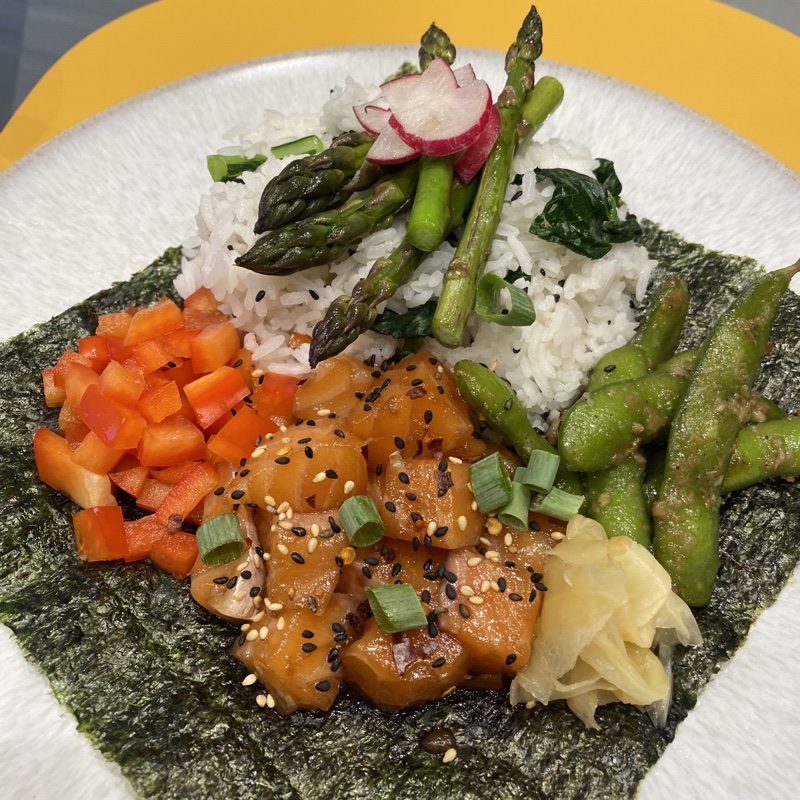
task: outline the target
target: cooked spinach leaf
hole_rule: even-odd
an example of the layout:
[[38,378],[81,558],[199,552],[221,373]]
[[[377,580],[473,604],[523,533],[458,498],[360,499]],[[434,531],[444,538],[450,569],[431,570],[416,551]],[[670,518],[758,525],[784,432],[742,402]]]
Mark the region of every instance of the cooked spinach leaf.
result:
[[[57,411],[43,407],[39,370],[94,329],[96,314],[154,301],[170,291],[180,254],[174,251],[144,272],[0,346],[0,606],[0,621],[9,626],[33,663],[45,671],[59,700],[76,715],[80,730],[108,757],[117,762],[140,796],[173,800],[224,797],[294,800],[431,797],[441,800],[539,800],[556,797],[566,800],[632,797],[641,778],[663,751],[709,678],[743,641],[753,620],[773,601],[800,559],[800,490],[777,479],[726,497],[722,512],[722,567],[711,604],[696,615],[706,641],[701,648],[678,652],[675,665],[676,693],[667,731],[659,732],[635,707],[607,706],[598,711],[599,731],[589,731],[559,703],[529,709],[508,707],[507,692],[458,691],[439,702],[389,716],[346,692],[328,714],[300,713],[288,719],[254,705],[258,687],[242,687],[243,668],[226,653],[237,629],[208,614],[191,599],[187,586],[145,564],[86,565],[75,557],[69,503],[37,481],[30,442],[38,424],[56,425]],[[754,276],[754,263],[711,253],[644,222],[641,241],[660,264],[653,277],[657,285],[669,272],[679,272],[690,283],[693,304],[684,345],[697,344],[709,323]],[[789,296],[774,327],[774,347],[764,364],[757,391],[780,401],[800,397],[800,297]],[[458,742],[459,759],[447,765],[420,748],[421,737],[435,726],[450,728]]]
[[630,241],[640,233],[641,227],[635,217],[630,214],[623,220],[618,214],[619,198],[622,188],[612,162],[606,159],[599,159],[600,164],[592,177],[565,168],[535,169],[538,180],[550,178],[555,186],[553,194],[540,215],[536,217],[530,227],[530,232],[548,241],[565,246],[575,252],[593,259],[600,258],[609,252],[613,243]]
[[431,332],[431,324],[435,312],[437,301],[431,300],[402,314],[387,309],[376,317],[371,328],[373,331],[399,339],[428,336]]

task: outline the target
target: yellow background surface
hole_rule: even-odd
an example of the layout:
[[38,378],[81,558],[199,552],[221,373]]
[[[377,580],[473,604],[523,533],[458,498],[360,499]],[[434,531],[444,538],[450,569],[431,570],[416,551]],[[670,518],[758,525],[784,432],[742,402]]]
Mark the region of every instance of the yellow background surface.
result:
[[[224,65],[297,50],[358,44],[415,42],[433,17],[458,45],[506,50],[529,6],[524,2],[473,3],[469,0],[405,0],[397,5],[369,0],[350,0],[346,3],[296,3],[267,0],[162,0],[127,14],[90,35],[64,55],[38,83],[0,134],[0,169],[8,165],[58,133],[119,102],[179,78]],[[800,173],[800,37],[740,11],[708,0],[539,0],[537,5],[544,21],[544,57],[618,77],[669,97],[724,124]]]

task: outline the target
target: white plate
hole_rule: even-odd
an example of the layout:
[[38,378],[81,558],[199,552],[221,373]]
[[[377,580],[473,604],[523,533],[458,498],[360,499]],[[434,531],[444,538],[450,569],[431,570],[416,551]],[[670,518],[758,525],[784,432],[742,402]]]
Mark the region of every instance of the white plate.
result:
[[[316,109],[346,73],[368,83],[390,73],[415,48],[395,46],[310,52],[223,69],[172,84],[116,107],[62,134],[0,174],[0,271],[6,288],[0,300],[0,339],[21,331],[115,281],[124,278],[191,234],[199,195],[209,184],[204,157],[223,144],[222,134],[240,120],[259,119],[264,106],[302,112]],[[555,74],[566,86],[566,101],[544,132],[588,143],[593,153],[615,160],[631,209],[711,248],[754,257],[770,269],[794,262],[800,249],[800,178],[781,164],[720,126],[660,97],[624,83],[572,67],[543,62],[538,74]],[[749,797],[786,798],[800,782],[800,730],[794,715],[800,693],[800,590],[795,581],[755,625],[748,642],[707,688],[663,757],[641,785],[641,800],[671,797],[676,791],[684,798]],[[4,797],[116,798],[134,796],[129,783],[74,730],[75,722],[54,700],[43,677],[28,666],[6,630],[0,627],[0,784]],[[495,85],[502,84],[502,58],[490,51],[462,52]]]

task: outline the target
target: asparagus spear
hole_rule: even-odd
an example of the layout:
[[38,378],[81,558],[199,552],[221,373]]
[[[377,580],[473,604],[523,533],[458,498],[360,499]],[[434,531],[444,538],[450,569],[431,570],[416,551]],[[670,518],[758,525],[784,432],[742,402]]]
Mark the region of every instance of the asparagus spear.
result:
[[424,71],[433,59],[438,56],[442,58],[452,65],[456,57],[456,49],[449,37],[443,30],[438,28],[433,21],[421,38],[421,46],[419,52],[419,58],[420,70]]
[[381,166],[365,161],[366,155],[376,137],[366,132],[351,132],[335,138],[330,147],[321,153],[292,161],[274,178],[265,186],[259,205],[259,215],[254,229],[257,234],[277,228],[295,220],[341,205],[355,192],[367,189],[386,173]]
[[289,274],[303,268],[331,263],[339,258],[366,235],[390,223],[396,214],[405,208],[415,190],[419,166],[418,161],[412,161],[394,174],[377,183],[364,197],[352,198],[339,208],[321,212],[298,222],[288,224],[261,237],[248,252],[236,259],[236,265],[267,275]]
[[[427,253],[416,247],[405,237],[399,246],[387,257],[376,260],[367,277],[356,284],[352,296],[342,295],[332,302],[323,319],[314,327],[309,354],[309,363],[313,368],[320,362],[341,352],[361,334],[369,329],[377,315],[376,306],[393,295],[397,290],[414,272]],[[463,218],[475,194],[477,182],[473,181],[465,185],[455,176],[450,194],[449,232],[463,224]]]
[[492,239],[497,227],[508,181],[513,153],[519,139],[523,104],[534,83],[534,64],[542,50],[542,23],[536,8],[532,6],[506,56],[507,82],[498,99],[497,104],[501,119],[500,133],[483,169],[477,194],[455,255],[447,271],[433,322],[433,334],[440,343],[448,347],[458,347],[461,343],[465,324],[474,303],[477,280],[490,251]]

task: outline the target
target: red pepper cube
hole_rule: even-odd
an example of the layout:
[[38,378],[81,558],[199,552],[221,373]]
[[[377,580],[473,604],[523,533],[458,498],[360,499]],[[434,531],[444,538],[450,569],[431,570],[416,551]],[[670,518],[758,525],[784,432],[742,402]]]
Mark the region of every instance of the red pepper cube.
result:
[[51,408],[56,408],[61,407],[66,399],[66,392],[64,388],[55,386],[54,377],[55,367],[48,367],[41,371],[45,401],[46,405]]
[[55,366],[53,377],[55,386],[59,388],[64,388],[64,384],[66,371],[69,364],[75,362],[79,363],[91,368],[92,364],[91,360],[81,355],[75,351],[70,350],[66,350],[59,359]]
[[132,357],[139,366],[145,376],[157,370],[166,366],[172,362],[172,357],[163,339],[158,338],[136,343],[130,347],[130,352]]
[[179,389],[174,381],[169,381],[162,385],[151,389],[145,392],[137,403],[136,408],[149,423],[157,423],[162,421],[173,414],[180,412],[182,405],[182,400]]
[[99,386],[103,395],[128,407],[134,407],[145,388],[145,379],[137,363],[129,359],[124,365],[116,361],[112,360],[101,373]]
[[102,394],[98,386],[93,385],[87,388],[78,407],[78,413],[82,421],[93,431],[107,447],[120,450],[136,448],[147,424],[144,418],[136,411]]
[[122,340],[125,338],[129,329],[133,315],[126,311],[115,313],[106,314],[98,316],[98,324],[96,330],[96,335]]
[[98,385],[100,381],[100,376],[90,367],[79,362],[73,361],[67,365],[64,376],[64,387],[66,394],[66,401],[75,408],[78,408],[83,395],[86,389],[91,385]]
[[293,418],[294,397],[299,385],[299,380],[292,376],[278,373],[266,372],[256,383],[253,394],[256,409],[264,416],[283,421]]
[[217,309],[220,304],[207,287],[201,287],[184,300],[184,325],[187,331],[195,331],[206,327],[207,325],[229,321],[228,316]]
[[72,454],[72,461],[98,474],[104,475],[110,472],[121,460],[125,454],[125,450],[113,449],[106,446],[91,429]]
[[207,446],[209,457],[216,462],[226,462],[230,464],[237,465],[241,462],[242,458],[247,458],[251,453],[246,453],[238,446],[218,434],[214,434],[208,439]]
[[194,508],[203,501],[206,495],[213,491],[219,484],[219,475],[215,466],[207,462],[202,462],[184,476],[176,486],[172,487],[156,511],[156,517],[158,521],[174,530],[180,526]]
[[[78,353],[91,361],[92,368],[98,373],[101,372],[113,357],[107,338],[102,336],[95,335],[78,339]],[[115,347],[115,352],[119,349]]]
[[177,330],[183,327],[183,315],[177,305],[168,298],[162,298],[159,302],[152,306],[138,310],[131,319],[130,325],[123,341],[126,346],[130,346],[160,337]]
[[58,427],[70,445],[78,445],[85,437],[89,433],[89,429],[80,417],[75,407],[65,401],[60,410],[58,420]]
[[136,505],[144,510],[148,511],[155,512],[171,490],[172,486],[162,481],[152,478],[147,478],[144,482],[141,490],[137,498]]
[[138,466],[109,473],[109,477],[114,484],[133,497],[138,498],[142,491],[145,482],[149,476],[149,468],[142,466]]
[[240,348],[239,336],[234,326],[229,320],[225,322],[211,324],[200,330],[190,343],[191,359],[195,373],[202,374],[212,372],[219,367],[229,363]]
[[119,506],[104,506],[85,509],[73,515],[73,523],[77,553],[82,560],[90,562],[124,559],[129,554],[128,545],[124,530],[122,510]]
[[195,412],[199,423],[202,428],[206,428],[250,394],[248,388],[238,371],[228,366],[221,366],[213,372],[197,379],[184,387],[185,394]]
[[187,359],[191,357],[191,343],[199,331],[182,328],[178,330],[168,334],[163,337],[166,345],[170,352],[174,360],[183,359]]
[[74,462],[72,458],[72,450],[68,441],[42,426],[35,434],[33,443],[36,464],[40,479],[49,486],[65,495],[78,505],[84,508],[99,506],[116,506],[116,501],[111,492],[111,483],[107,475],[99,475]]
[[180,416],[176,416],[158,423],[151,423],[144,429],[138,449],[138,454],[141,465],[149,467],[170,467],[185,461],[197,461],[206,457],[206,443],[202,431],[190,421]]
[[185,461],[175,465],[161,469],[151,469],[150,473],[153,478],[169,484],[173,486],[178,484],[181,480],[197,466],[197,461]]
[[150,560],[155,566],[181,580],[189,575],[199,554],[195,536],[181,531],[174,533],[168,533],[153,542],[150,552]]
[[257,446],[257,441],[261,441],[268,434],[278,430],[277,424],[272,420],[263,416],[249,406],[243,406],[225,425],[219,432],[218,437],[223,438],[235,446],[240,454],[233,463],[238,463],[241,458],[249,458],[251,453]]
[[167,528],[159,523],[153,515],[148,515],[134,521],[125,521],[123,525],[128,547],[128,553],[124,560],[129,562],[143,559],[149,557],[152,546],[156,541],[168,533]]

